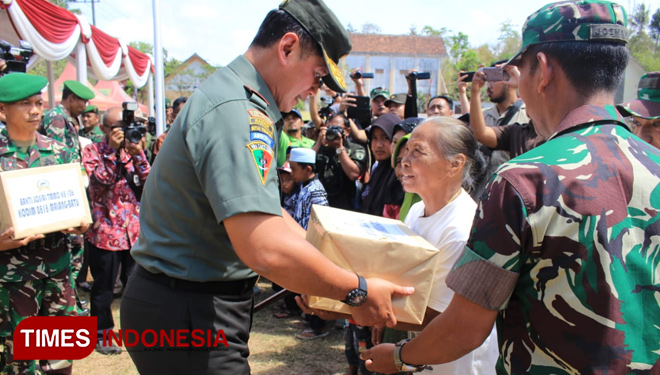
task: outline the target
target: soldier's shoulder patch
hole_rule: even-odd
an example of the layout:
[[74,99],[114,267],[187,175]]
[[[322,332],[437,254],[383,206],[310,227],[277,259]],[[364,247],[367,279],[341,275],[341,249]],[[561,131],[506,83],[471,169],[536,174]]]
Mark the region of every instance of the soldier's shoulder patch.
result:
[[252,141],[246,145],[251,154],[256,166],[257,172],[262,183],[264,186],[272,164],[274,157],[274,153],[271,147],[266,143],[262,141]]
[[250,134],[250,141],[261,141],[269,146],[271,150],[274,148],[274,127],[273,122],[267,115],[260,111],[255,109],[247,110],[249,116]]

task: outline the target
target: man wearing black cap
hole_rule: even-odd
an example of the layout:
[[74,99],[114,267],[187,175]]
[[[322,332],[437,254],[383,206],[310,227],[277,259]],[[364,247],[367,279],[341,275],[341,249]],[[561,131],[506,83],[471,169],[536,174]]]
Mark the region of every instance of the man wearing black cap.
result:
[[347,301],[357,322],[366,325],[395,323],[390,301],[393,294],[410,294],[414,289],[401,287],[380,279],[365,279],[335,265],[304,240],[304,230],[280,207],[275,158],[282,121],[280,112],[289,112],[298,101],[316,93],[322,79],[332,90],[345,92],[346,86],[337,63],[352,48],[347,32],[321,0],[288,0],[267,15],[247,52],[213,74],[189,99],[172,126],[144,189],[140,215],[140,235],[131,252],[137,264],[125,290],[121,310],[121,329],[133,329],[140,333],[150,330],[199,330],[214,337],[222,330],[229,346],[186,349],[179,347],[174,351],[147,351],[141,344],[127,349],[140,373],[248,374],[248,342],[253,300],[253,289],[258,273],[292,291]]

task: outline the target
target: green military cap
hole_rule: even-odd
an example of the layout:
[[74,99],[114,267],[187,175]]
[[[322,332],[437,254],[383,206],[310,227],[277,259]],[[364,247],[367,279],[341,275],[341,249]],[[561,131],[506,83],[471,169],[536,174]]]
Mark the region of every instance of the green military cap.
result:
[[171,100],[167,98],[165,100],[165,108],[171,108],[172,106]]
[[642,76],[638,85],[638,98],[635,100],[617,105],[617,107],[620,113],[625,116],[634,116],[654,120],[660,118],[660,72],[650,72]]
[[279,9],[285,11],[298,21],[320,46],[323,52],[324,58],[329,74],[322,78],[324,83],[331,89],[335,91],[344,93],[348,90],[342,73],[338,66],[339,60],[350,52],[352,45],[347,32],[335,15],[325,4],[322,0],[285,0],[280,4]]
[[400,104],[405,104],[407,96],[407,94],[403,93],[399,94],[393,94],[384,102],[385,106],[388,106],[393,103]]
[[92,112],[98,114],[98,107],[94,105],[88,105],[84,111],[83,113],[87,113]]
[[5,74],[0,80],[0,103],[12,103],[24,99],[41,92],[48,83],[48,80],[44,77],[17,72],[18,73]]
[[583,0],[581,1],[565,1],[548,4],[543,7],[528,17],[522,29],[522,45],[520,51],[507,63],[517,65],[520,61],[521,55],[529,46],[537,44],[563,41],[592,42],[619,42],[626,45],[629,34],[627,28],[627,16],[624,8],[620,5],[612,2],[600,0]]
[[370,96],[371,100],[372,100],[379,96],[383,96],[386,100],[387,99],[390,97],[389,91],[381,87],[377,87],[373,89],[372,89],[370,93]]
[[77,81],[73,80],[64,80],[64,86],[76,95],[82,99],[87,100],[92,100],[95,96],[94,92],[89,88],[83,84]]

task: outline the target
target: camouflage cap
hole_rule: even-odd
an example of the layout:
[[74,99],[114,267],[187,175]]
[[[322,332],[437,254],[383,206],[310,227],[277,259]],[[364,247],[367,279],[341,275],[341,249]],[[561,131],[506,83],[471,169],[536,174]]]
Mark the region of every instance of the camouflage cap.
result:
[[48,80],[44,77],[18,72],[17,73],[5,74],[0,80],[0,103],[11,103],[31,97],[33,95],[41,93],[41,92],[48,83]]
[[388,106],[393,103],[400,104],[405,104],[407,96],[407,94],[403,93],[399,93],[401,94],[392,94],[385,102],[385,106]]
[[64,87],[70,90],[74,94],[80,98],[84,100],[92,100],[95,96],[94,92],[90,88],[83,84],[77,81],[73,80],[65,80],[64,83]]
[[329,74],[321,78],[323,82],[332,90],[343,93],[347,92],[347,87],[342,73],[338,66],[339,60],[350,52],[352,45],[350,39],[346,30],[334,14],[325,4],[322,0],[285,0],[280,4],[279,9],[285,11],[298,21],[320,46],[323,52],[323,55]]
[[642,76],[638,85],[638,99],[617,105],[617,108],[623,116],[634,116],[654,120],[660,118],[660,72],[650,72]]
[[372,100],[379,96],[383,96],[385,99],[389,99],[390,94],[388,90],[381,87],[377,87],[373,89],[372,89],[370,93],[370,99]]
[[624,44],[628,41],[627,16],[625,10],[621,5],[612,2],[600,0],[577,0],[552,3],[546,5],[528,17],[522,29],[522,45],[520,51],[507,63],[515,65],[519,63],[521,56],[529,46],[543,43],[572,41],[581,42],[619,42]]

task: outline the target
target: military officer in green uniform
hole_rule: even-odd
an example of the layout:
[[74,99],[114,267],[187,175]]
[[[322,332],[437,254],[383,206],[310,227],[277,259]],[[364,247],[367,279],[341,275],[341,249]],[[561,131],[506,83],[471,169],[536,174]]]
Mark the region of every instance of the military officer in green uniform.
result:
[[93,91],[83,84],[77,81],[71,80],[66,80],[64,84],[61,103],[55,108],[44,113],[43,123],[40,132],[45,135],[58,141],[63,143],[75,153],[76,161],[81,161],[81,154],[80,143],[78,139],[78,133],[76,129],[77,119],[87,108],[88,101],[95,97]]
[[[70,275],[71,256],[65,233],[36,234],[23,239],[13,239],[13,227],[0,234],[0,374],[38,374],[36,361],[12,361],[12,338],[15,327],[25,318],[38,315],[53,316],[76,315],[74,295]],[[0,170],[5,171],[69,163],[74,159],[70,149],[61,143],[37,133],[43,111],[41,91],[47,84],[46,78],[20,73],[12,73],[0,78],[0,112],[7,118],[6,128],[0,130]],[[63,367],[48,373],[71,373],[71,362],[66,360]],[[68,229],[68,233],[82,234],[88,227],[83,224],[80,228]]]
[[88,105],[84,111],[82,115],[82,126],[79,131],[79,135],[86,138],[90,139],[92,142],[97,143],[102,141],[104,137],[103,133],[98,126],[99,122],[99,111],[97,106],[93,105]]
[[276,152],[282,121],[280,112],[289,112],[297,102],[315,94],[322,80],[335,91],[346,91],[346,86],[337,63],[352,47],[343,26],[321,0],[288,0],[267,15],[247,52],[213,74],[190,98],[171,127],[145,186],[141,206],[139,239],[131,251],[137,264],[125,290],[120,313],[122,329],[135,329],[138,333],[171,329],[213,331],[223,330],[228,346],[218,350],[199,348],[193,350],[155,351],[139,346],[127,349],[140,373],[249,374],[248,342],[253,300],[253,287],[259,274],[295,292],[327,297],[346,302],[360,325],[393,324],[395,320],[391,305],[392,294],[410,294],[415,290],[375,278],[367,279],[336,266],[304,240],[304,231],[280,207],[276,168]]

